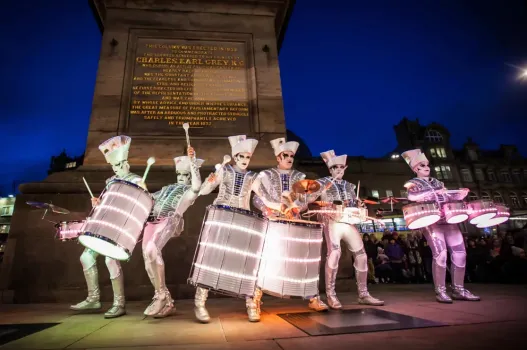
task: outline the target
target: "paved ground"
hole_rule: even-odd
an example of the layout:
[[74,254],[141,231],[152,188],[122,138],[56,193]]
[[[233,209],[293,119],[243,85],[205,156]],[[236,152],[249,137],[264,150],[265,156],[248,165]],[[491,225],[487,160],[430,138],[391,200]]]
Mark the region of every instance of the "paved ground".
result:
[[[250,323],[246,321],[244,301],[235,299],[213,299],[209,301],[209,311],[214,320],[209,324],[203,325],[194,321],[191,300],[180,300],[175,303],[178,309],[174,316],[163,320],[143,319],[142,312],[149,302],[128,304],[128,315],[114,320],[105,320],[100,314],[82,315],[71,313],[65,304],[0,305],[0,324],[45,323],[55,322],[61,324],[3,345],[0,349],[134,349],[165,350],[172,349],[271,350],[314,349],[321,350],[358,349],[362,350],[431,349],[527,349],[527,286],[491,285],[471,285],[470,289],[484,298],[481,302],[457,302],[449,306],[434,302],[431,285],[379,285],[370,287],[372,294],[387,301],[384,310],[444,323],[449,326],[442,327],[326,336],[310,336],[282,319],[277,314],[288,312],[307,312],[307,303],[299,300],[283,300],[265,296],[261,323]],[[340,300],[350,308],[358,308],[355,293],[343,293]]]

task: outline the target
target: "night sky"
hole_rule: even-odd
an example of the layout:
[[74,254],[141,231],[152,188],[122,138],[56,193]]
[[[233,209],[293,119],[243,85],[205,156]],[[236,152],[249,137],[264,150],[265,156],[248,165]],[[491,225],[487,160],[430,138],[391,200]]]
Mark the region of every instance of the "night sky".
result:
[[[423,123],[440,122],[451,131],[454,147],[460,147],[469,135],[484,148],[491,149],[503,144],[517,144],[522,154],[527,155],[527,80],[518,80],[519,70],[512,66],[527,67],[527,5],[521,0],[493,1],[398,1],[298,0],[279,56],[287,127],[305,140],[314,154],[332,148],[339,153],[375,157],[384,155],[396,146],[393,127],[402,117],[417,118]],[[84,151],[100,47],[101,35],[86,0],[25,1],[10,2],[2,7],[3,19],[0,24],[2,89],[0,122],[5,148],[0,161],[0,196],[13,193],[13,184],[45,179],[51,156],[66,150],[69,155],[81,155]]]

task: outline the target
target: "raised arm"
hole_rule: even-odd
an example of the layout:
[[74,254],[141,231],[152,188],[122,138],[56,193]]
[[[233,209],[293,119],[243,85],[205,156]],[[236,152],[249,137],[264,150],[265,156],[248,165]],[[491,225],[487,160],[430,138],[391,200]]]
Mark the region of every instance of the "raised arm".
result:
[[223,167],[218,171],[210,174],[205,180],[201,186],[199,193],[199,195],[207,195],[211,193],[222,181],[223,179],[224,169]]
[[198,165],[195,161],[191,161],[191,185],[189,189],[184,193],[175,211],[182,216],[186,210],[193,204],[199,195],[202,184]]

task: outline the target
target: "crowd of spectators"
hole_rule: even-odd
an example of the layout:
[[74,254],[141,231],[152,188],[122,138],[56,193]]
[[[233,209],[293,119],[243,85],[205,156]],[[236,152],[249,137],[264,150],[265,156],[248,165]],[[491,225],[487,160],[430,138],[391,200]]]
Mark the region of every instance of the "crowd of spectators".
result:
[[[379,242],[374,235],[363,234],[363,238],[368,259],[369,269],[369,283],[425,283],[432,282],[432,252],[425,239],[418,230],[404,237],[400,236],[395,232],[391,234],[384,235]],[[495,283],[527,283],[527,259],[525,255],[527,240],[521,235],[516,236],[510,232],[499,232],[498,234],[480,237],[465,237],[465,243],[467,255],[466,272],[466,282]]]

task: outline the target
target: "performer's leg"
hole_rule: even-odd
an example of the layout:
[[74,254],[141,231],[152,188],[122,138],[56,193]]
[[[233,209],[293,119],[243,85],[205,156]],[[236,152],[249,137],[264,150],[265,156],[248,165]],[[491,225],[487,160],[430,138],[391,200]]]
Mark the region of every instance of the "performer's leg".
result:
[[248,318],[250,322],[259,322],[260,320],[261,308],[261,299],[263,294],[261,289],[260,288],[256,288],[254,295],[252,298],[246,298],[246,306],[247,310]]
[[434,224],[423,229],[423,234],[432,251],[433,258],[432,267],[432,273],[434,282],[436,297],[436,301],[443,303],[452,303],[452,300],[446,292],[446,288],[445,284],[446,274],[447,249],[443,231],[443,225]]
[[457,226],[458,225],[449,225],[448,230],[445,234],[445,238],[451,257],[451,269],[450,267],[451,274],[452,298],[456,300],[479,301],[480,297],[472,294],[471,292],[464,288],[464,283],[466,260],[466,252],[462,234]]
[[367,285],[368,269],[368,261],[363,242],[360,234],[354,226],[350,225],[346,225],[343,231],[343,239],[347,244],[354,257],[354,264],[358,293],[358,301],[360,304],[380,306],[380,305],[384,305],[384,302],[371,296],[368,291]]
[[327,253],[325,269],[325,281],[327,301],[328,305],[333,309],[341,309],[342,305],[336,295],[335,288],[339,262],[341,255],[341,248],[340,241],[342,237],[339,233],[339,228],[342,229],[342,225],[332,221],[329,221],[324,229],[325,239],[327,247]]
[[173,232],[165,229],[168,220],[155,226],[154,233],[145,238],[143,242],[143,255],[146,269],[152,274],[154,283],[155,294],[153,300],[144,312],[146,316],[155,316],[160,318],[168,316],[174,309],[174,302],[166,285],[165,278],[165,267],[161,251],[171,237]]
[[210,321],[210,317],[205,305],[208,295],[208,290],[200,287],[197,287],[195,297],[195,307],[194,309],[196,318],[201,322],[203,323],[207,323]]
[[125,306],[124,283],[124,278],[121,267],[120,262],[112,258],[106,257],[105,262],[109,272],[113,290],[114,298],[112,306],[105,314],[105,318],[115,318],[126,314]]
[[87,286],[88,294],[87,298],[83,301],[75,305],[70,306],[70,309],[77,311],[84,310],[96,310],[101,308],[100,299],[100,291],[98,281],[98,272],[96,263],[96,259],[99,254],[88,248],[86,248],[80,257],[80,261],[82,265]]

